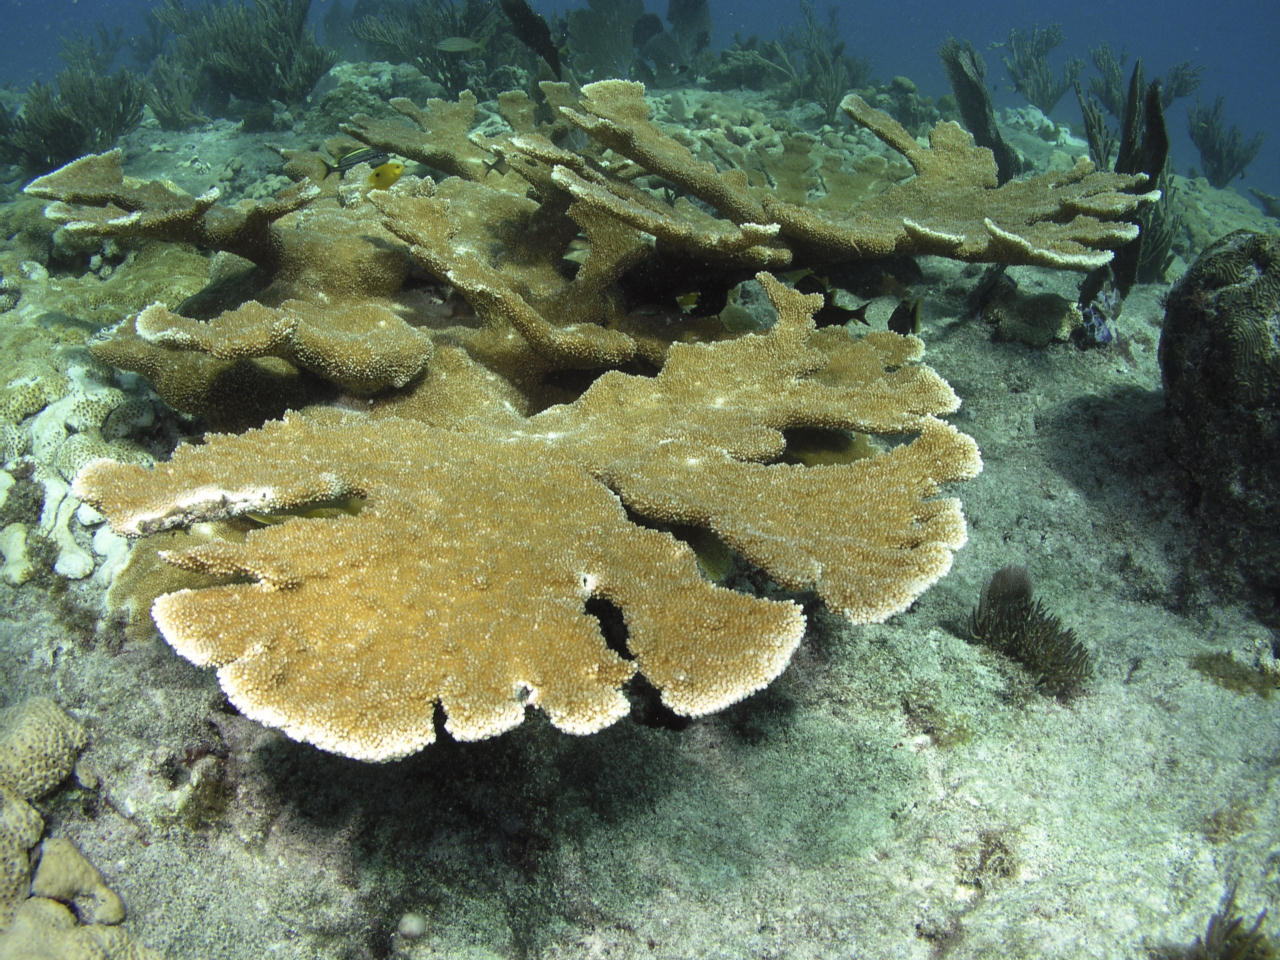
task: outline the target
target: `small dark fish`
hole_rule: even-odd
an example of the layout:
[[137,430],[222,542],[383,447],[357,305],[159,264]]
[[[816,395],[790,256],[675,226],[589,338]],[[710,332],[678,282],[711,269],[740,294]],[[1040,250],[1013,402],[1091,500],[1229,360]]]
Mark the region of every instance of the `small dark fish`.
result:
[[889,330],[904,336],[917,333],[920,328],[920,318],[921,302],[920,298],[902,300],[892,313],[887,324]]
[[511,169],[510,164],[500,155],[497,159],[490,161],[481,161],[485,171],[485,176],[495,172],[500,176],[505,176],[507,172]]
[[863,325],[869,326],[869,321],[866,316],[870,301],[866,301],[860,306],[852,310],[847,311],[848,316],[846,321],[854,321]]
[[390,158],[385,152],[371,147],[363,147],[347,153],[340,157],[333,166],[334,170],[339,173],[343,173],[361,163],[366,163],[375,168],[387,162]]
[[868,324],[866,317],[867,303],[856,309],[847,309],[836,304],[830,281],[825,277],[810,272],[802,275],[794,283],[795,289],[805,294],[816,293],[822,295],[824,299],[823,305],[814,313],[814,320],[817,327],[841,325],[851,320],[864,324]]

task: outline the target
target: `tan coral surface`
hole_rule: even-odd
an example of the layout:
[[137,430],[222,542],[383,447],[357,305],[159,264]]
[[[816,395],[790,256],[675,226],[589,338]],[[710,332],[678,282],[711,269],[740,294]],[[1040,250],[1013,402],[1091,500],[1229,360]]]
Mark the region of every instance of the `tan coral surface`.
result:
[[[888,372],[883,363],[914,357],[920,342],[888,333],[863,343],[867,358],[842,362],[862,379],[836,386],[810,377],[828,365],[827,353],[809,346],[818,298],[800,295],[760,275],[781,316],[771,332],[714,345],[676,345],[658,378],[607,373],[574,404],[552,408],[518,425],[469,422],[466,429],[443,429],[396,418],[375,420],[327,409],[294,415],[239,436],[212,436],[153,472],[99,460],[80,473],[75,489],[125,533],[137,535],[206,518],[362,499],[359,514],[320,519],[296,517],[251,533],[242,544],[215,541],[168,557],[173,564],[239,581],[161,596],[152,611],[163,634],[185,657],[218,667],[223,688],[244,713],[332,751],[374,761],[403,756],[433,741],[433,705],[442,704],[451,734],[464,740],[492,736],[520,723],[527,705],[539,706],[563,731],[598,731],[627,712],[620,686],[638,668],[677,712],[694,716],[721,708],[764,686],[783,670],[804,629],[798,606],[726,590],[701,578],[692,551],[670,535],[634,525],[620,503],[653,520],[709,526],[789,588],[814,590],[853,620],[883,620],[944,574],[966,534],[957,501],[935,498],[939,483],[972,477],[981,467],[974,442],[933,417],[956,408],[955,395],[934,373],[910,364]],[[783,428],[801,425],[920,432],[917,440],[871,460],[811,470],[768,462],[783,452]],[[603,598],[622,610],[634,663],[609,649],[585,602]]]

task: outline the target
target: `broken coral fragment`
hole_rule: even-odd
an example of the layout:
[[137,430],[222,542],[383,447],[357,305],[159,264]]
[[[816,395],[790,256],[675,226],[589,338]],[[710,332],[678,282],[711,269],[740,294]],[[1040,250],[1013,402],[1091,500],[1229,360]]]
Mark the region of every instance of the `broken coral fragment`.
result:
[[[736,593],[702,579],[692,550],[668,534],[640,527],[629,516],[709,527],[789,588],[813,590],[853,621],[884,620],[945,574],[966,533],[957,500],[936,498],[939,484],[974,476],[982,465],[973,441],[935,418],[959,403],[943,380],[915,363],[920,341],[886,333],[851,346],[816,348],[812,314],[821,298],[800,295],[761,275],[780,317],[771,331],[713,345],[674,345],[658,377],[603,374],[580,399],[525,419],[465,422],[450,430],[396,418],[375,419],[325,409],[286,417],[239,436],[212,436],[155,471],[98,460],[78,475],[75,492],[104,511],[117,530],[134,535],[250,511],[280,512],[360,498],[361,512],[326,519],[297,516],[250,533],[242,543],[213,542],[167,556],[177,566],[228,578],[224,585],[161,595],[152,610],[160,630],[178,651],[196,663],[216,666],[229,698],[246,714],[329,750],[372,761],[404,756],[433,741],[434,704],[443,706],[448,730],[461,740],[493,736],[520,723],[528,705],[539,706],[562,731],[589,734],[628,712],[620,687],[638,670],[673,710],[691,717],[720,709],[761,688],[783,671],[805,626],[798,605]],[[881,457],[813,469],[778,463],[785,429],[796,425],[920,434]],[[610,650],[585,603],[604,598],[622,611],[631,661]],[[830,365],[856,379],[823,376]]]

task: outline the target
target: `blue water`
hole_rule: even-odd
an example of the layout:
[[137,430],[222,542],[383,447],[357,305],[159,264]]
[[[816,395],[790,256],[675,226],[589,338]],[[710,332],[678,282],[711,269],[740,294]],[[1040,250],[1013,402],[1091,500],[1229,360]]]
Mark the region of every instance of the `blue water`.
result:
[[[1066,20],[1060,8],[1010,0],[958,3],[941,0],[899,0],[895,3],[839,3],[840,21],[848,52],[869,58],[877,79],[902,74],[911,77],[924,93],[936,96],[948,91],[936,50],[948,35],[970,40],[988,59],[988,76],[1000,105],[1023,102],[1010,86],[997,49],[988,48],[1015,27],[1025,30],[1056,21],[1063,25],[1067,41],[1053,54],[1059,63],[1074,55],[1088,60],[1088,49],[1104,42],[1144,60],[1148,76],[1157,76],[1179,61],[1190,60],[1204,67],[1199,95],[1207,105],[1222,94],[1228,119],[1250,137],[1258,131],[1267,137],[1262,150],[1236,188],[1251,186],[1280,195],[1280,74],[1274,63],[1280,43],[1280,5],[1260,0],[1146,3],[1084,0],[1071,6],[1074,16]],[[142,12],[152,4],[138,0],[4,0],[0,5],[5,24],[0,46],[0,83],[12,82],[21,90],[33,79],[48,79],[59,69],[59,36],[73,31],[93,32],[98,24],[121,25],[127,33],[142,30]],[[709,0],[714,24],[713,46],[729,44],[735,33],[773,39],[781,28],[799,23],[799,4],[774,0]],[[1168,111],[1175,169],[1183,173],[1200,162],[1186,134],[1188,100],[1180,100]],[[1063,120],[1079,120],[1073,96],[1067,95],[1054,113]],[[583,3],[533,3],[541,12],[560,12]],[[318,20],[335,0],[313,0],[312,13]],[[651,10],[665,14],[666,3],[646,0]],[[817,0],[815,7],[823,17],[830,4]]]

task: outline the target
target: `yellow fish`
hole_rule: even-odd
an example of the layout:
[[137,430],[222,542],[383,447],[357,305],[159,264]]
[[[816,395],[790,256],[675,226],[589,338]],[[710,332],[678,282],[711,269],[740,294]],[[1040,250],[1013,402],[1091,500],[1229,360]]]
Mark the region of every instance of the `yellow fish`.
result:
[[404,164],[394,161],[388,161],[374,168],[367,181],[370,188],[385,190],[389,188],[399,180],[404,170]]

